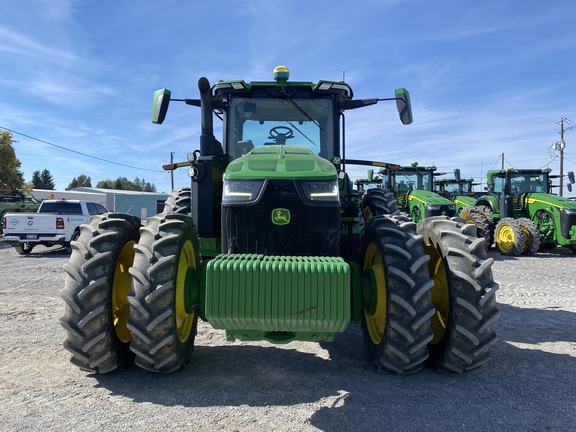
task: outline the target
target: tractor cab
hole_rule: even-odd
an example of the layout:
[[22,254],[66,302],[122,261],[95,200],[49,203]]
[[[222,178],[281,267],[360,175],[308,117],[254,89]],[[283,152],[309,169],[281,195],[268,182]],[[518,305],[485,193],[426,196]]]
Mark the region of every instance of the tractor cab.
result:
[[398,204],[399,209],[404,212],[409,214],[412,219],[417,222],[426,217],[442,215],[447,216],[455,216],[455,206],[451,201],[434,192],[434,177],[446,173],[436,173],[436,167],[432,166],[428,167],[418,166],[417,162],[413,162],[410,166],[405,166],[394,168],[385,168],[379,171],[383,178],[384,188],[393,192]]
[[489,206],[498,218],[513,217],[515,213],[524,213],[525,200],[529,194],[538,193],[547,194],[551,194],[552,182],[550,176],[551,169],[508,169],[504,170],[490,170],[487,174],[488,196],[482,198],[481,203]]

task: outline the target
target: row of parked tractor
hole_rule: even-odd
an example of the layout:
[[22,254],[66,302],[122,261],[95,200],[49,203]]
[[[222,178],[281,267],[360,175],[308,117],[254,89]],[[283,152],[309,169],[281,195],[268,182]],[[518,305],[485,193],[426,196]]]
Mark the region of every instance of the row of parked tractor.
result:
[[[488,170],[486,178],[487,185],[484,191],[474,191],[474,186],[481,185],[470,178],[461,178],[459,169],[455,169],[453,178],[443,177],[448,173],[438,173],[435,166],[425,167],[414,162],[409,166],[386,165],[377,173],[369,169],[367,178],[356,180],[356,187],[372,205],[365,207],[368,218],[373,211],[379,214],[404,213],[417,223],[428,217],[442,215],[463,218],[467,224],[474,224],[478,236],[485,238],[487,248],[494,246],[501,254],[514,256],[535,254],[538,250],[566,246],[576,253],[576,201],[552,193],[555,186],[552,181],[562,176],[551,174],[551,169],[514,169]],[[575,173],[569,170],[567,187],[571,192]]]

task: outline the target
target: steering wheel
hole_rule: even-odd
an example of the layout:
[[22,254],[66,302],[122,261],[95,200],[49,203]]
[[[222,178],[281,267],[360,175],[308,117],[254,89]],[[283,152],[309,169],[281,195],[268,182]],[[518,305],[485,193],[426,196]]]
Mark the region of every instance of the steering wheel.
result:
[[269,134],[270,134],[269,138],[274,139],[278,142],[280,137],[280,140],[285,139],[283,140],[289,139],[294,137],[294,131],[290,127],[284,126],[277,126],[270,129]]

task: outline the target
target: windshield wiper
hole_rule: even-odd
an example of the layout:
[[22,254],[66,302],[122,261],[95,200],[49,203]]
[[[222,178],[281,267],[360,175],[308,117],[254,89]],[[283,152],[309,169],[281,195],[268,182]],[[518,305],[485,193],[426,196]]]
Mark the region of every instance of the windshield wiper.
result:
[[317,144],[313,141],[303,132],[295,125],[290,121],[289,120],[285,120],[289,125],[297,131],[305,138],[314,145],[316,146]]

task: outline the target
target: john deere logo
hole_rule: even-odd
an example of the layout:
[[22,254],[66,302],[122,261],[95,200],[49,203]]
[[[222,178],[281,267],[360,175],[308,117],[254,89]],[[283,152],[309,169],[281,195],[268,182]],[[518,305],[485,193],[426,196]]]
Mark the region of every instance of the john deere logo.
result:
[[285,225],[289,223],[290,221],[290,211],[287,209],[281,208],[277,208],[272,211],[272,220],[273,224],[278,225]]

